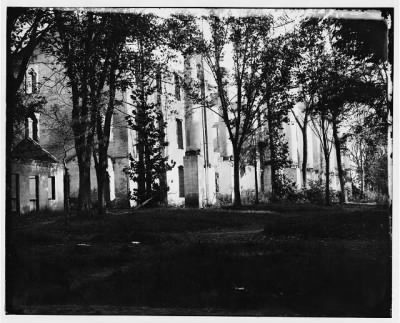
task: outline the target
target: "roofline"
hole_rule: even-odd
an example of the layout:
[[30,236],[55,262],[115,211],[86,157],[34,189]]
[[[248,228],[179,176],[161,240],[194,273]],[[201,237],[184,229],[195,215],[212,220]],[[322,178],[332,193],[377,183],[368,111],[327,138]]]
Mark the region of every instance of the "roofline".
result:
[[[39,143],[32,139],[28,137],[27,137],[20,141],[21,142],[24,140],[26,140],[30,142],[36,146],[38,146],[49,158],[53,160],[53,162],[47,162],[50,163],[56,163],[60,164],[60,161],[48,151],[42,147]],[[13,159],[18,160],[23,160],[20,158],[12,157]],[[33,160],[37,160],[35,159],[30,159]],[[43,162],[42,160],[41,162]]]

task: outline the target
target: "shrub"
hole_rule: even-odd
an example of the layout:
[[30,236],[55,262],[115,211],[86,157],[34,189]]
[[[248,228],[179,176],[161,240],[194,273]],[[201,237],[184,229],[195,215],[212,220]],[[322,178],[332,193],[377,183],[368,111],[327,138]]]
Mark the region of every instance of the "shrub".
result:
[[314,203],[322,203],[324,202],[325,190],[325,185],[322,181],[316,180],[309,180],[308,184],[308,188],[304,190],[304,195],[307,200]]
[[382,205],[386,205],[388,201],[388,197],[386,194],[382,194],[381,192],[366,190],[364,193],[364,197],[363,201],[370,202],[375,202]]
[[330,189],[330,196],[329,198],[331,202],[335,203],[339,203],[340,199],[340,191]]
[[250,203],[250,205],[255,203],[255,190],[249,189],[245,190],[244,189],[241,193],[241,200],[242,204],[247,205],[245,204],[249,205]]
[[296,183],[289,178],[289,177],[284,174],[279,174],[278,177],[276,184],[276,197],[279,199],[289,199],[291,200],[295,198],[296,194]]
[[232,198],[231,194],[227,194],[217,193],[216,196],[218,202],[220,206],[224,206],[231,205],[232,203]]

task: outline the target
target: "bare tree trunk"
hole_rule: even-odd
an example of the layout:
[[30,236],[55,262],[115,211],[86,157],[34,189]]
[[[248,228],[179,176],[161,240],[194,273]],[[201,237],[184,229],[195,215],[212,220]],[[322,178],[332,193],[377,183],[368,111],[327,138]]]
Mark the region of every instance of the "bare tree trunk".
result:
[[[116,89],[116,73],[118,61],[118,56],[112,59],[109,72],[109,95],[108,99],[109,101],[108,106],[105,112],[104,126],[100,115],[100,111],[98,109],[97,122],[97,136],[99,145],[98,154],[98,170],[97,174],[98,192],[98,208],[100,217],[105,215],[106,205],[106,186],[108,186],[107,192],[109,192],[109,183],[107,170],[108,168],[108,151],[111,127],[111,122],[114,111],[114,104]],[[110,200],[108,195],[107,200]]]
[[145,198],[146,200],[152,197],[152,172],[152,167],[150,157],[150,152],[147,145],[145,147],[145,166],[146,170],[145,172],[146,180],[145,178],[146,186],[146,196]]
[[330,167],[330,162],[329,153],[325,151],[324,150],[325,160],[325,203],[326,205],[330,205],[330,186],[329,188],[330,175],[329,171]]
[[70,177],[68,169],[66,166],[66,163],[64,158],[64,171],[65,169],[64,178],[64,206],[65,220],[65,224],[68,224],[69,222],[71,209],[70,206]]
[[360,172],[361,170],[361,193],[360,195],[361,199],[364,199],[365,192],[365,173],[364,169],[365,167],[364,165],[365,161],[362,155],[361,156],[360,161],[361,167]]
[[254,165],[255,169],[255,204],[258,204],[259,202],[258,181],[257,164],[257,145],[255,148],[255,161]]
[[[162,157],[165,157],[165,129],[164,131],[165,124],[164,117],[162,109],[162,78],[160,70],[158,70],[157,75],[159,79],[160,84],[159,85],[157,96],[157,102],[159,109],[159,122],[160,140],[160,144],[162,151]],[[165,206],[169,205],[168,204],[168,197],[167,190],[168,192],[167,183],[167,172],[165,168],[163,168],[160,174],[160,203]]]
[[306,110],[304,116],[303,125],[297,117],[296,114],[292,111],[293,114],[295,118],[296,122],[301,130],[302,134],[303,145],[302,164],[302,188],[306,190],[307,184],[307,169],[308,149],[308,143],[307,138],[308,140],[307,129],[308,122],[309,120],[308,113]]
[[138,192],[137,197],[138,195],[138,202],[139,204],[145,201],[146,200],[145,195],[146,190],[145,179],[145,170],[144,155],[144,151],[142,143],[137,145],[138,149],[138,171],[137,169],[138,174],[138,178],[137,183],[138,187],[137,188]]
[[[163,206],[167,206],[168,204],[168,194],[167,177],[167,173],[166,169],[164,169],[161,171],[160,178],[160,202]],[[163,130],[161,133],[161,145],[163,146],[162,151],[163,158],[165,155],[165,150],[164,146],[165,142],[165,135]]]
[[105,214],[105,195],[104,197],[106,180],[107,170],[107,160],[104,155],[104,152],[100,152],[101,149],[99,148],[98,164],[96,166],[97,183],[97,187],[98,211],[100,216],[104,216]]
[[325,162],[325,203],[326,205],[330,205],[330,189],[329,185],[330,175],[330,154],[331,150],[330,148],[328,134],[328,130],[329,126],[325,123],[326,121],[324,113],[321,117],[320,123],[321,131],[321,135],[320,137],[324,156]]
[[302,185],[303,189],[306,189],[307,185],[307,166],[308,152],[307,133],[307,124],[305,119],[304,121],[304,126],[305,127],[301,128],[303,140],[303,149],[302,168]]
[[[138,204],[143,203],[146,199],[146,180],[145,171],[146,173],[145,164],[145,151],[144,138],[145,134],[140,131],[137,131],[137,152],[138,156],[137,175],[137,190]],[[143,114],[144,114],[143,108],[140,104],[139,109],[137,116],[137,124],[139,125],[143,124],[144,120]]]
[[340,185],[340,192],[339,199],[341,205],[345,202],[345,190],[344,173],[342,165],[341,156],[341,145],[340,140],[338,136],[338,131],[337,126],[335,122],[333,122],[333,134],[335,147],[337,164],[338,169],[338,173]]
[[138,154],[137,175],[137,190],[138,205],[146,201],[146,163],[145,138],[146,134],[144,128],[146,122],[145,107],[145,89],[143,84],[145,75],[143,71],[144,67],[143,56],[141,43],[139,40],[139,45],[140,59],[137,63],[136,75],[135,76],[136,80],[137,88],[139,92],[139,99],[137,107],[136,120],[136,124],[139,129],[144,129],[141,131],[137,131],[137,150]]
[[89,158],[83,159],[78,163],[79,171],[79,199],[78,204],[79,210],[82,215],[86,215],[90,214],[91,208],[91,191],[90,168],[90,156]]
[[269,142],[270,157],[271,177],[271,199],[274,200],[276,199],[277,185],[276,171],[275,162],[276,157],[274,141],[273,140],[273,129],[271,117],[268,117],[268,123],[269,139],[268,144]]
[[[111,127],[111,122],[114,110],[114,104],[116,89],[116,79],[115,74],[117,67],[117,60],[115,57],[109,70],[109,102],[105,113],[104,126],[100,115],[100,111],[98,109],[97,120],[97,133],[98,145],[98,164],[96,168],[98,192],[98,210],[100,216],[105,216],[106,200],[105,196],[106,190],[106,186],[109,185],[107,169],[108,167],[108,151]],[[94,158],[96,162],[96,157],[94,153]]]
[[234,201],[233,205],[236,206],[241,206],[240,187],[240,153],[237,148],[236,150],[234,147]]

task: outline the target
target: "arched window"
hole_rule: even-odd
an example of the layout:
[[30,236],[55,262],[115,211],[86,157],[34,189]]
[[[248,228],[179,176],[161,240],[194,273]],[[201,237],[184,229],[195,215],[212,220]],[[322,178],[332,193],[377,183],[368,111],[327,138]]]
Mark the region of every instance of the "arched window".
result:
[[178,149],[183,149],[183,129],[182,120],[180,119],[176,119],[176,125],[177,139]]
[[38,126],[38,118],[36,115],[38,113],[33,113],[33,114],[26,118],[25,121],[25,136],[26,138],[30,138],[38,142],[39,140],[38,131],[39,133]]
[[32,117],[32,139],[38,142],[38,121],[35,116],[33,119]]
[[38,79],[37,74],[33,68],[30,68],[27,74],[26,79],[25,90],[27,94],[37,93],[38,91]]
[[180,78],[178,74],[176,73],[174,73],[175,92],[175,97],[179,102],[181,99],[181,89]]

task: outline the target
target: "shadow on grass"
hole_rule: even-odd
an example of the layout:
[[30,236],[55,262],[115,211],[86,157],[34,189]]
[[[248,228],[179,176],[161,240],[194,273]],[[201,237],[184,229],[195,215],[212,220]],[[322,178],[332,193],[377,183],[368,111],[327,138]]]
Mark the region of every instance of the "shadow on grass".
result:
[[[343,212],[333,209],[312,213],[274,216],[227,213],[191,212],[170,210],[166,213],[146,211],[131,215],[117,216],[100,221],[92,220],[74,220],[65,228],[61,219],[45,226],[26,227],[13,233],[13,251],[12,276],[7,275],[13,282],[14,291],[8,313],[26,313],[28,307],[35,306],[42,307],[38,314],[50,314],[46,305],[77,305],[74,314],[85,314],[85,306],[103,305],[105,310],[100,314],[107,314],[106,306],[124,306],[145,307],[143,314],[152,314],[151,308],[171,308],[170,314],[195,313],[222,313],[228,315],[256,315],[382,317],[390,316],[391,269],[387,214],[384,210],[361,211],[357,209]],[[265,226],[264,235],[248,233],[239,240],[222,234],[217,242],[211,239],[202,240],[194,232],[212,230],[219,232],[227,228],[242,228],[256,224]]]
[[355,209],[341,209],[333,208],[322,212],[320,210],[316,212],[308,212],[300,216],[295,215],[286,217],[281,217],[274,219],[266,219],[265,230],[265,234],[274,236],[283,235],[296,235],[305,238],[326,238],[349,239],[388,239],[391,232],[391,225],[388,210],[377,208],[371,209],[367,211]]

